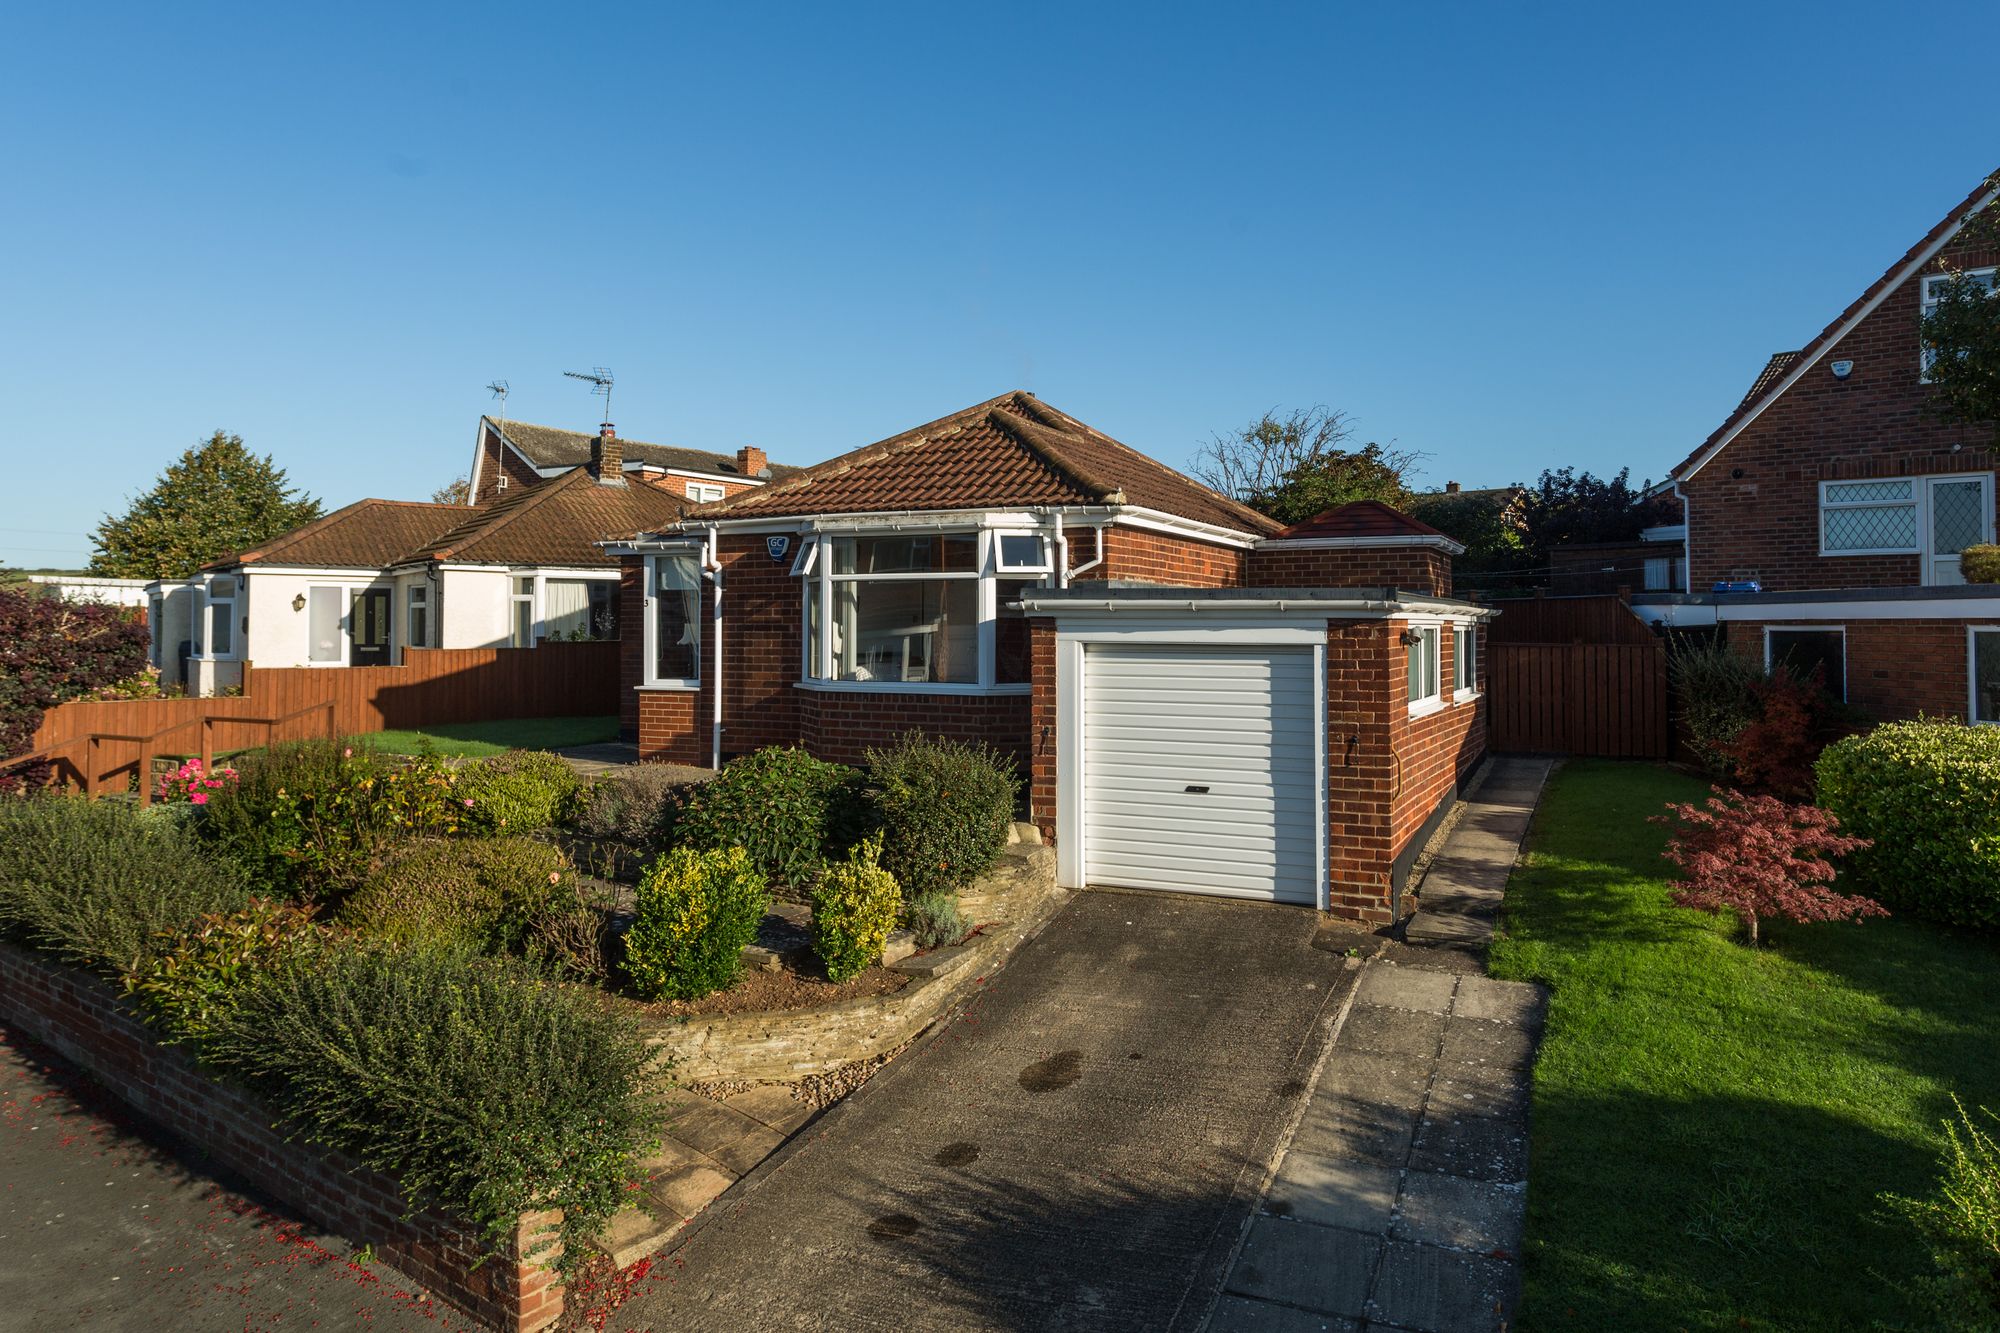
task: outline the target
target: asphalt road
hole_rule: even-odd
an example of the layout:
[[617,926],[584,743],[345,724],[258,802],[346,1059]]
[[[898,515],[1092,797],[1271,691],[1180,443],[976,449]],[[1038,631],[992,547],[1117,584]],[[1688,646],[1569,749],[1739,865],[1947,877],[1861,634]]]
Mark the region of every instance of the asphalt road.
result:
[[1090,892],[1081,894],[996,977],[959,1020],[938,1031],[821,1120],[710,1210],[688,1239],[638,1277],[609,1327],[627,1330],[1166,1330],[1195,1328],[1208,1308],[1279,1137],[1298,1109],[1326,1024],[1353,977],[1339,956],[1311,948],[1316,918],[1305,911],[1203,898]]

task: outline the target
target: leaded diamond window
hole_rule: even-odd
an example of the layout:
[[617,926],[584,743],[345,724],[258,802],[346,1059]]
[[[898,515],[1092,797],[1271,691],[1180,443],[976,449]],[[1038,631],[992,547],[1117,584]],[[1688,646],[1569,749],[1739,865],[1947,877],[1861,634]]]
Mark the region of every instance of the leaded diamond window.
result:
[[1933,484],[1931,498],[1932,506],[1933,554],[1954,555],[1984,540],[1986,493],[1982,480]]
[[1825,502],[1830,505],[1835,504],[1914,500],[1914,485],[1910,479],[1838,483],[1828,483],[1825,488]]
[[1916,506],[1912,503],[1892,506],[1861,506],[1826,509],[1823,514],[1824,534],[1823,549],[1830,551],[1915,551],[1917,547],[1917,523]]

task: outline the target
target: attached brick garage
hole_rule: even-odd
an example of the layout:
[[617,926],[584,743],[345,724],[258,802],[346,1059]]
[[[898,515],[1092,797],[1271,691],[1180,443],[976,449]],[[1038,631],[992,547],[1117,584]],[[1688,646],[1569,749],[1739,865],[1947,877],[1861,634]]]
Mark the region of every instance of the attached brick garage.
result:
[[1198,892],[1315,906],[1370,922],[1391,920],[1410,858],[1485,747],[1477,607],[1450,599],[1450,539],[1382,505],[1352,505],[1289,530],[1023,393],[992,400],[738,497],[696,509],[672,527],[611,542],[624,561],[628,702],[624,722],[646,758],[710,764],[771,744],[793,744],[850,764],[908,729],[983,741],[1016,758],[1029,779],[1025,812],[1057,846],[1063,882]]

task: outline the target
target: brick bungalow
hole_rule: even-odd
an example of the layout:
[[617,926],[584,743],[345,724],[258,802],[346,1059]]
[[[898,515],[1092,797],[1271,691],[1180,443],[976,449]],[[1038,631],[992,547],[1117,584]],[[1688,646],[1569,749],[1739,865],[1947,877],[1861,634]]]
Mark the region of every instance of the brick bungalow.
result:
[[1309,904],[1369,922],[1391,920],[1411,858],[1485,747],[1479,623],[1492,613],[1451,597],[1451,539],[1380,504],[1355,504],[1287,530],[1023,392],[990,400],[611,544],[623,561],[625,635],[625,728],[646,758],[704,765],[777,743],[847,762],[907,729],[982,740],[1015,756],[1029,779],[1028,814],[1057,847],[1062,881],[1166,889]]
[[1920,319],[1947,273],[1962,270],[1992,286],[2000,252],[1990,238],[1965,234],[1966,222],[2000,194],[1989,181],[1974,190],[1802,349],[1772,355],[1743,399],[1709,438],[1671,473],[1686,510],[1687,582],[1679,592],[1635,595],[1634,607],[1646,620],[1679,626],[1718,625],[1727,642],[1761,662],[1823,668],[1828,688],[1880,719],[1954,715],[1973,722],[2000,722],[2000,588],[1965,585],[1958,554],[1967,546],[1993,541],[1996,517],[1995,452],[1991,427],[1947,423],[1929,415]]

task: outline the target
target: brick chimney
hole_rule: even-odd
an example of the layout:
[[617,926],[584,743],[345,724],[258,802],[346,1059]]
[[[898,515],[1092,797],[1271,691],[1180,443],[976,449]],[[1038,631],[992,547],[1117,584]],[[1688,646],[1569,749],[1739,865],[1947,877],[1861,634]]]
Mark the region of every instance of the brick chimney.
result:
[[736,457],[740,470],[744,476],[754,478],[767,476],[769,471],[766,453],[760,448],[753,446],[744,446],[738,450]]
[[602,485],[624,486],[622,444],[616,436],[614,424],[607,422],[601,425],[599,434],[592,443],[590,468],[597,481]]
[[1456,481],[1448,481],[1445,488],[1446,494],[1456,494],[1460,492],[1461,488],[1460,484]]

